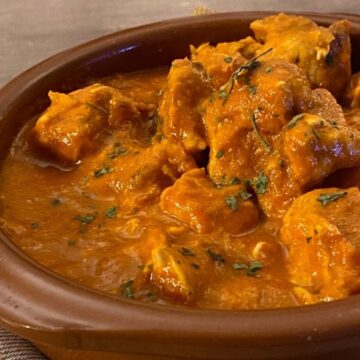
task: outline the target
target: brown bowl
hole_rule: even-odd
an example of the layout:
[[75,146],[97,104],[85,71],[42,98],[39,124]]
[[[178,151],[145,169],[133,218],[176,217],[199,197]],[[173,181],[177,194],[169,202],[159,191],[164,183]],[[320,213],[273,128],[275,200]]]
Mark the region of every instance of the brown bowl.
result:
[[[0,324],[33,342],[53,359],[260,359],[317,359],[360,358],[360,296],[353,296],[347,299],[326,304],[275,310],[249,311],[213,311],[143,303],[116,298],[79,286],[45,269],[27,257],[0,231]],[[0,90],[0,161],[4,160],[12,141],[24,122],[44,108],[48,103],[47,90],[70,90],[81,85],[87,78],[108,75],[114,72],[138,70],[168,64],[175,58],[184,57],[188,52],[188,45],[209,41],[214,42],[235,40],[249,34],[249,23],[255,19],[270,14],[261,12],[210,15],[173,20],[140,27],[112,34],[90,42],[59,54],[25,72]],[[360,71],[360,16],[345,14],[331,14],[325,15],[306,13],[320,25],[328,25],[338,19],[345,17],[352,21],[353,71]]]

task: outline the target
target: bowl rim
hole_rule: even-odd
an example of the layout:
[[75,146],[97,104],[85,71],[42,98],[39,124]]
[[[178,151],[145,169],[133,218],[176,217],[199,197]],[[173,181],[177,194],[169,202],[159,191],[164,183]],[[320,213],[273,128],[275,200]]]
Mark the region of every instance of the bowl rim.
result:
[[[99,343],[89,343],[94,337],[107,335],[116,339],[120,336],[129,341],[129,349],[137,345],[131,343],[132,339],[143,337],[155,342],[160,339],[172,339],[172,341],[196,342],[203,345],[204,338],[217,340],[208,344],[210,348],[220,341],[224,344],[242,346],[252,343],[255,337],[257,346],[269,344],[269,338],[274,346],[285,341],[290,344],[305,344],[312,341],[318,342],[348,336],[360,329],[360,294],[326,304],[318,304],[301,307],[266,310],[206,310],[144,303],[125,299],[117,299],[83,287],[65,279],[44,268],[26,256],[4,233],[0,231],[0,271],[2,278],[0,285],[0,324],[23,336],[35,341],[46,342],[71,348],[78,348],[86,345],[101,350]],[[70,64],[95,56],[121,40],[122,44],[134,42],[143,36],[163,31],[170,31],[179,27],[194,26],[215,21],[227,21],[231,19],[254,19],[276,13],[252,11],[213,14],[201,16],[180,18],[144,25],[112,33],[61,52],[25,71],[0,89],[0,123],[17,104],[17,98],[22,94],[28,93],[40,82],[45,82],[55,71],[60,71]],[[296,12],[296,14],[307,16],[318,22],[331,22],[345,17],[352,21],[358,33],[360,33],[360,15],[348,14],[324,14],[309,12]],[[110,348],[123,349],[122,345],[113,341]]]

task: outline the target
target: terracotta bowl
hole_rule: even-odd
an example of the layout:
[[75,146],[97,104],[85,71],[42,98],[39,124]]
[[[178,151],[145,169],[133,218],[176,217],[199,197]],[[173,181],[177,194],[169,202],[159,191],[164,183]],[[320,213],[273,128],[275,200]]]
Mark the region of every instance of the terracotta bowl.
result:
[[[30,340],[53,359],[248,359],[331,359],[360,358],[360,296],[353,296],[347,299],[326,304],[277,310],[249,311],[209,311],[142,303],[107,296],[72,283],[41,267],[25,255],[4,234],[0,233],[0,324],[13,332]],[[119,71],[131,71],[168,64],[174,59],[188,55],[188,45],[209,41],[213,42],[234,40],[249,35],[249,22],[270,13],[253,12],[210,15],[167,21],[119,32],[90,42],[59,54],[25,72],[0,90],[0,162],[5,158],[12,141],[24,122],[44,108],[48,104],[47,90],[71,90],[79,86],[90,77],[104,76]],[[328,25],[338,19],[345,17],[352,21],[353,71],[360,71],[360,17],[346,14],[332,14],[324,15],[310,13],[306,15],[322,25]]]

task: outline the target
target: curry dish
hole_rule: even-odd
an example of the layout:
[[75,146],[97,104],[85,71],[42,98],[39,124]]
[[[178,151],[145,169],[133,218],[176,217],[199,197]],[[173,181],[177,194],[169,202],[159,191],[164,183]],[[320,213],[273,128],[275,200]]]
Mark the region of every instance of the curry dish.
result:
[[1,228],[28,255],[47,268],[73,281],[115,296],[150,302],[181,304],[201,308],[242,309],[260,309],[296,306],[340,299],[360,292],[360,92],[360,74],[351,74],[349,24],[345,19],[325,28],[303,17],[280,14],[254,21],[250,26],[254,36],[231,42],[190,46],[188,58],[174,60],[171,67],[114,75],[91,82],[85,87],[69,93],[48,92],[51,104],[38,118],[29,121],[16,138],[1,171],[0,189],[1,203]]

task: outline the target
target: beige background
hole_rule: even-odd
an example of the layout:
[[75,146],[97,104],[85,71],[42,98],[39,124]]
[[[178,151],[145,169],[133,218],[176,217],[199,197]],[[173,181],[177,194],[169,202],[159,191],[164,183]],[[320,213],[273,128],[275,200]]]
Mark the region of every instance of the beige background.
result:
[[90,39],[129,27],[159,20],[190,15],[196,6],[205,6],[215,11],[277,10],[292,11],[300,10],[334,12],[345,12],[360,13],[360,0],[215,0],[193,1],[171,0],[51,0],[0,0],[0,86],[19,73],[40,61],[62,50]]

